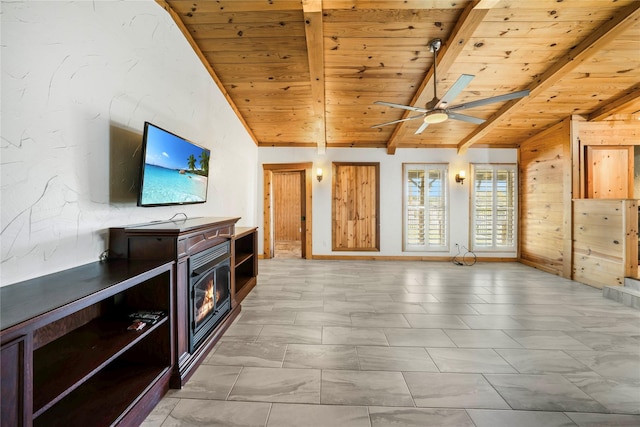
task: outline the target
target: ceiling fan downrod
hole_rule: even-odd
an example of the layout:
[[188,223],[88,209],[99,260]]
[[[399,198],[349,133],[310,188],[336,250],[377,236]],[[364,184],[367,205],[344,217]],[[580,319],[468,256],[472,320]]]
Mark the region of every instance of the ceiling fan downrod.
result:
[[[433,76],[434,96],[434,100],[437,100],[437,70],[436,57],[438,52],[442,45],[442,40],[438,38],[432,39],[429,43],[429,49],[433,54]],[[435,106],[430,108],[436,107]]]

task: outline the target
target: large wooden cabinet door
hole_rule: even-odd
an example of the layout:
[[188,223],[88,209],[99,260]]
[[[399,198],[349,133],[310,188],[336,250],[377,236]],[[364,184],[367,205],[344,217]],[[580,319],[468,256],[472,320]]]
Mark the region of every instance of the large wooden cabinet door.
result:
[[2,402],[2,409],[0,417],[0,426],[30,426],[32,421],[30,416],[31,412],[31,401],[26,389],[30,388],[31,380],[31,364],[26,355],[32,354],[29,348],[31,340],[27,336],[23,336],[0,346],[0,398]]
[[633,194],[633,162],[634,158],[633,147],[621,146],[587,146],[587,197],[598,199],[623,199],[632,198]]
[[332,250],[337,251],[380,251],[379,229],[380,225],[379,204],[379,163],[337,163],[333,164],[332,225]]

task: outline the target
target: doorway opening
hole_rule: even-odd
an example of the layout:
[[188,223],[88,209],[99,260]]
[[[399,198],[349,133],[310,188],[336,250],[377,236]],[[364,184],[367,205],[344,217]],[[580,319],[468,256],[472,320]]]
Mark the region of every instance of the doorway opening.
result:
[[312,234],[311,211],[312,168],[313,164],[309,163],[281,164],[263,164],[264,192],[264,258],[294,258],[311,259]]

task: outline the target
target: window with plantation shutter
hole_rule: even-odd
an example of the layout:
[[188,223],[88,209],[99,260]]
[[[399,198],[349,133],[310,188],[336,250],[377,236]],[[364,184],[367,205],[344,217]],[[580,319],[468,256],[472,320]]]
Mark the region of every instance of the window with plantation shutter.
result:
[[517,200],[516,164],[477,164],[473,166],[472,196],[472,247],[474,251],[512,251],[516,250],[517,226],[516,222],[517,218],[516,206]]
[[403,164],[404,195],[404,251],[433,251],[448,250],[448,217],[447,190],[447,165],[441,164]]

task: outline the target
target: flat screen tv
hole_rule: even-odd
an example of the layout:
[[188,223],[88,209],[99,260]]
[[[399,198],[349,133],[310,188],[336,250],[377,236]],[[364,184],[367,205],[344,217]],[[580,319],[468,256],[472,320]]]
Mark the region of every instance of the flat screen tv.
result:
[[206,202],[208,182],[210,151],[174,134],[148,122],[145,122],[142,146],[142,164],[138,200],[138,206],[156,206],[193,204]]

